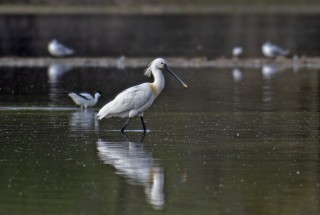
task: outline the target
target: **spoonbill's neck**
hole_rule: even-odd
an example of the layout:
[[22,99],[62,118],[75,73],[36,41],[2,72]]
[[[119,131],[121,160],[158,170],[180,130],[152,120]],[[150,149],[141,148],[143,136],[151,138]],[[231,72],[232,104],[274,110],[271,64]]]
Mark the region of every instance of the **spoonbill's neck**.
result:
[[163,75],[161,70],[157,68],[153,67],[152,69],[152,73],[154,77],[154,82],[152,84],[153,91],[154,91],[156,95],[159,95],[163,89],[165,84],[164,76]]

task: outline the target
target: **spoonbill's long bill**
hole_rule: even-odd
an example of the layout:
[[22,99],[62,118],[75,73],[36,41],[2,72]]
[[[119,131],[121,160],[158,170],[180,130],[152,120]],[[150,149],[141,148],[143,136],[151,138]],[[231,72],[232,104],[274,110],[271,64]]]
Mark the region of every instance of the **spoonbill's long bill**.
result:
[[187,85],[172,71],[168,67],[165,60],[161,58],[157,58],[150,63],[144,74],[149,77],[153,75],[154,79],[154,83],[145,83],[131,87],[125,90],[116,96],[115,99],[108,103],[98,112],[97,116],[100,121],[103,117],[104,118],[116,117],[127,118],[121,130],[123,134],[130,119],[138,115],[140,118],[144,132],[146,132],[146,128],[143,116],[144,115],[144,111],[150,107],[155,99],[160,94],[164,87],[165,83],[164,77],[161,71],[165,70],[172,74],[186,89]]

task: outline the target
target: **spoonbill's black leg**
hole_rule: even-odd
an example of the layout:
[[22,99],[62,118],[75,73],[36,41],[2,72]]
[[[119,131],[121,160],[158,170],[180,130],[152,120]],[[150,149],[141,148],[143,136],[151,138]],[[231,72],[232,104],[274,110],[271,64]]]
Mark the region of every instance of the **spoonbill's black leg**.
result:
[[140,116],[140,118],[143,128],[145,134],[146,132],[146,128],[143,116]]
[[123,138],[124,138],[124,142],[129,142],[129,141],[127,133],[122,132]]
[[124,131],[128,124],[130,119],[130,117],[128,117],[128,118],[124,124],[121,130],[122,133],[124,133]]
[[144,133],[142,133],[140,141],[141,144],[143,144],[144,139],[146,135],[145,131]]

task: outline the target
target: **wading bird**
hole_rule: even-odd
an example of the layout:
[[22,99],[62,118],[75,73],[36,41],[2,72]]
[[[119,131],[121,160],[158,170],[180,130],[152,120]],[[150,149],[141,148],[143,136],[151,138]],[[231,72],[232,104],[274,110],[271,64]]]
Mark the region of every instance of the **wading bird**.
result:
[[232,54],[234,58],[236,58],[240,57],[243,53],[243,51],[244,51],[242,47],[236,46],[238,47],[234,47],[232,51]]
[[75,51],[71,49],[58,42],[55,38],[54,40],[50,41],[48,45],[48,50],[51,55],[57,57],[61,57],[69,55],[72,55],[74,52]]
[[98,112],[97,116],[100,121],[102,118],[119,117],[123,118],[128,117],[121,130],[122,134],[123,133],[130,119],[138,115],[140,118],[144,132],[146,132],[146,128],[145,123],[143,117],[144,111],[150,107],[155,99],[160,94],[164,87],[165,83],[164,77],[161,71],[165,70],[172,74],[183,86],[185,89],[188,86],[174,73],[168,67],[165,60],[161,58],[157,58],[150,63],[144,74],[149,77],[153,75],[154,79],[154,83],[145,83],[131,87],[125,90],[116,96],[115,99],[108,103]]
[[69,93],[68,95],[72,98],[74,102],[82,108],[92,107],[93,106],[97,103],[98,99],[100,96],[103,97],[100,91],[97,91],[94,96],[94,97],[87,93]]
[[276,45],[275,45],[268,41],[269,42],[264,43],[262,46],[262,52],[265,56],[270,58],[274,58],[278,56],[287,56],[289,54],[289,50],[285,50],[281,48]]

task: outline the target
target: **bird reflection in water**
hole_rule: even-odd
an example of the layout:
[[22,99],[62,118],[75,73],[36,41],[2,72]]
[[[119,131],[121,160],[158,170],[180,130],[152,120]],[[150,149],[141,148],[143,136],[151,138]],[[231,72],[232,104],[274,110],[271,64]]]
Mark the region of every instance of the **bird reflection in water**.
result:
[[235,111],[239,111],[241,108],[243,103],[242,98],[243,96],[241,84],[240,82],[242,81],[243,75],[241,70],[237,68],[233,68],[232,73],[233,78],[234,82],[233,87],[233,99],[234,109]]
[[272,65],[266,64],[267,65],[263,65],[262,70],[262,74],[264,79],[269,79],[273,77],[278,73],[280,69],[276,65]]
[[72,69],[72,66],[68,64],[54,63],[55,64],[51,64],[48,68],[47,75],[48,73],[48,83],[50,88],[49,91],[49,98],[51,102],[50,104],[51,106],[54,105],[58,104],[61,99],[60,99],[65,93],[62,88],[60,83],[62,78],[66,73]]
[[232,73],[233,78],[234,82],[239,82],[241,81],[243,77],[242,72],[239,68],[233,68]]
[[104,164],[112,165],[116,169],[116,173],[122,176],[127,179],[130,184],[139,185],[144,186],[147,200],[155,209],[162,209],[165,203],[164,186],[164,175],[162,167],[156,162],[151,153],[144,148],[143,141],[143,135],[141,143],[132,142],[127,139],[123,142],[111,142],[100,139],[97,142],[98,157],[102,160]]
[[81,111],[81,110],[71,113],[70,122],[69,120],[70,129],[73,131],[78,131],[82,132],[89,131],[91,132],[92,130],[97,131],[99,127],[98,121],[96,118],[96,112],[89,110],[85,109],[87,110]]

